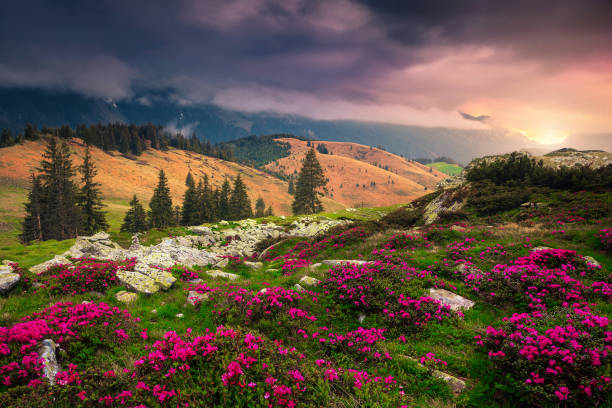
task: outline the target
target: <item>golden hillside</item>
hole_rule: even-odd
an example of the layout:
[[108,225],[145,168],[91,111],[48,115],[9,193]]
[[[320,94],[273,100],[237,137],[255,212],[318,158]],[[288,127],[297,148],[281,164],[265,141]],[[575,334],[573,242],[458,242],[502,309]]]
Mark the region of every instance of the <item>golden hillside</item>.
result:
[[[382,206],[408,202],[425,194],[447,176],[435,170],[431,170],[427,167],[404,159],[398,156],[379,149],[354,143],[324,141],[325,147],[334,154],[316,154],[329,181],[328,187],[331,199],[349,206]],[[280,138],[279,141],[291,144],[291,152],[289,156],[268,164],[267,169],[289,175],[299,170],[304,156],[308,149],[307,142],[291,138]]]

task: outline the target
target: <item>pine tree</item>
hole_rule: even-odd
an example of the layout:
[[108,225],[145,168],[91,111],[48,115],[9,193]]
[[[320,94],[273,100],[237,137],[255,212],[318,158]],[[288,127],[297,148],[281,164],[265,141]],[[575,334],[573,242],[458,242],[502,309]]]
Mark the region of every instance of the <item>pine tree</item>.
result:
[[294,214],[314,214],[322,211],[323,207],[319,198],[322,194],[319,190],[322,189],[327,192],[326,186],[327,182],[322,169],[316,157],[315,149],[311,147],[305,158],[296,184],[295,197],[292,207]]
[[43,240],[53,239],[60,240],[77,237],[81,226],[81,218],[77,200],[78,190],[73,181],[75,173],[72,167],[69,148],[63,141],[59,146],[54,137],[49,139],[39,170],[44,207],[41,216],[41,227]]
[[230,208],[230,201],[231,189],[229,181],[225,179],[219,192],[218,197],[218,212],[217,216],[221,219],[226,220],[230,219],[231,215]]
[[295,188],[293,179],[292,177],[289,181],[288,190],[288,194],[293,195],[295,194]]
[[26,215],[22,225],[22,233],[19,237],[22,242],[27,243],[33,240],[42,240],[42,218],[43,204],[42,189],[39,177],[32,174],[31,177],[32,188],[28,194],[28,201],[25,206]]
[[133,234],[139,232],[143,232],[147,230],[147,225],[146,214],[144,209],[135,194],[130,202],[130,208],[125,215],[123,223],[121,227],[121,232],[129,232]]
[[197,203],[198,223],[206,222],[210,222],[215,220],[216,209],[217,205],[215,201],[214,194],[209,183],[206,173],[199,181],[197,189]]
[[91,158],[89,147],[87,146],[85,152],[84,160],[82,165],[79,169],[82,174],[81,181],[83,183],[80,191],[79,202],[81,213],[81,229],[84,234],[91,235],[101,230],[105,230],[109,227],[105,217],[105,213],[102,210],[103,206],[101,193],[99,188],[100,184],[92,180],[98,172]]
[[273,210],[271,206],[269,206],[265,214],[267,216],[272,216],[274,215]]
[[240,175],[240,173],[235,180],[234,185],[229,204],[230,210],[230,219],[237,220],[248,218],[252,216],[252,209],[250,200],[249,200],[245,185],[244,184]]
[[149,205],[151,210],[149,214],[149,223],[152,228],[166,228],[175,224],[175,216],[169,189],[165,173],[162,168],[159,173],[158,184],[155,190]]
[[189,171],[186,181],[187,189],[184,196],[183,205],[181,211],[180,225],[196,225],[200,223],[200,217],[201,213],[200,208],[199,196],[193,177]]
[[259,197],[256,202],[255,209],[255,217],[259,218],[265,216],[265,209],[266,211],[265,203],[263,199],[264,198]]

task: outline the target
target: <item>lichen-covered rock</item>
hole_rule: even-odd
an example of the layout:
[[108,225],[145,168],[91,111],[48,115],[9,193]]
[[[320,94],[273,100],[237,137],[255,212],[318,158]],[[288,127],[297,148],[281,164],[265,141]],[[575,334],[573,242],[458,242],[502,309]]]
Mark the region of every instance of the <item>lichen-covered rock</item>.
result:
[[205,272],[210,276],[214,278],[222,278],[234,281],[240,277],[238,275],[218,270],[210,270]]
[[117,278],[120,283],[128,288],[136,291],[140,293],[151,294],[158,292],[160,288],[156,283],[155,280],[149,277],[138,272],[118,270],[116,274]]
[[123,290],[118,292],[117,292],[115,296],[118,301],[125,303],[131,303],[137,300],[138,296],[136,293],[130,292],[128,292]]
[[43,374],[48,380],[50,385],[54,385],[56,376],[60,369],[56,356],[56,346],[55,342],[51,339],[44,339],[41,343],[39,350],[39,356],[43,361],[44,365],[43,370]]
[[600,263],[592,257],[590,256],[585,256],[584,259],[587,263],[592,265],[596,267],[601,267]]
[[443,380],[447,382],[449,386],[455,395],[461,394],[466,387],[466,383],[462,380],[447,373],[437,370],[433,370],[432,375]]
[[315,286],[319,284],[320,282],[320,280],[313,277],[308,276],[304,276],[300,279],[299,283],[304,286]]
[[460,309],[468,310],[474,306],[474,302],[450,291],[443,289],[430,288],[430,297],[434,299],[439,301],[444,304],[450,306],[451,310],[456,311]]
[[34,266],[30,268],[30,271],[35,274],[39,274],[45,271],[51,267],[56,265],[65,264],[71,264],[70,260],[64,256],[60,255],[56,255],[53,259],[47,261],[40,264]]
[[293,291],[294,290],[298,292],[303,292],[307,290],[299,284],[295,284],[293,287]]
[[245,260],[244,265],[252,269],[259,269],[263,267],[263,263],[261,262],[254,262],[246,261]]
[[[0,294],[4,294],[8,292],[18,283],[20,279],[20,275],[15,273],[9,272],[5,272],[3,273],[0,269]],[[11,269],[3,269],[7,271]]]
[[350,264],[363,265],[371,263],[373,263],[373,261],[361,260],[323,260],[322,263],[327,265],[334,266],[350,263]]
[[153,267],[147,265],[139,262],[134,267],[134,271],[138,272],[154,280],[157,285],[161,288],[165,290],[169,289],[176,281],[176,278],[170,273],[164,270]]
[[188,227],[188,230],[193,233],[199,235],[205,236],[212,235],[212,231],[209,227],[201,226],[190,226],[192,227]]
[[197,306],[203,301],[208,299],[209,298],[209,294],[208,293],[204,293],[202,294],[195,291],[189,291],[187,299],[187,302],[193,306]]
[[442,191],[438,196],[426,205],[423,211],[423,220],[426,225],[430,224],[436,221],[440,213],[445,212],[452,212],[457,211],[463,208],[467,200],[465,198],[467,195],[463,188],[457,188]]

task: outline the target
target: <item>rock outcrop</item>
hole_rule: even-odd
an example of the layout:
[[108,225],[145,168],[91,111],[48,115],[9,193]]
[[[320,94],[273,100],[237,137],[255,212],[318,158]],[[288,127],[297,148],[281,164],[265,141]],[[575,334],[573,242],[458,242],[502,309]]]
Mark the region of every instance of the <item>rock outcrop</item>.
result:
[[2,264],[4,265],[0,265],[0,294],[4,294],[11,290],[20,280],[20,275],[16,273],[13,273],[13,270],[11,266],[7,264]]
[[467,310],[473,307],[475,303],[472,301],[450,291],[443,289],[430,288],[430,297],[441,302],[442,304],[450,306],[451,310],[456,311],[462,309]]

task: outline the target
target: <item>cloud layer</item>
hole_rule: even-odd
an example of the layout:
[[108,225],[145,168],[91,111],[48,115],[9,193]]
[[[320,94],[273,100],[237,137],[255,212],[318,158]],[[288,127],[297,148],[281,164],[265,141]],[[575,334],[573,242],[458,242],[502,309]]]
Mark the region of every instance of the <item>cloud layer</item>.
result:
[[[606,0],[493,2],[480,0],[470,2],[311,0],[181,0],[174,2],[134,0],[130,1],[105,0],[94,2],[28,0],[18,3],[0,5],[0,86],[21,86],[71,89],[87,95],[117,99],[139,97],[143,105],[152,102],[141,94],[148,89],[173,89],[175,100],[183,104],[212,103],[234,109],[298,114],[320,119],[358,119],[414,125],[465,128],[500,127],[523,131],[531,137],[540,138],[579,132],[604,132],[612,129],[612,29],[612,3]],[[457,112],[492,116],[485,123],[463,116]]]

